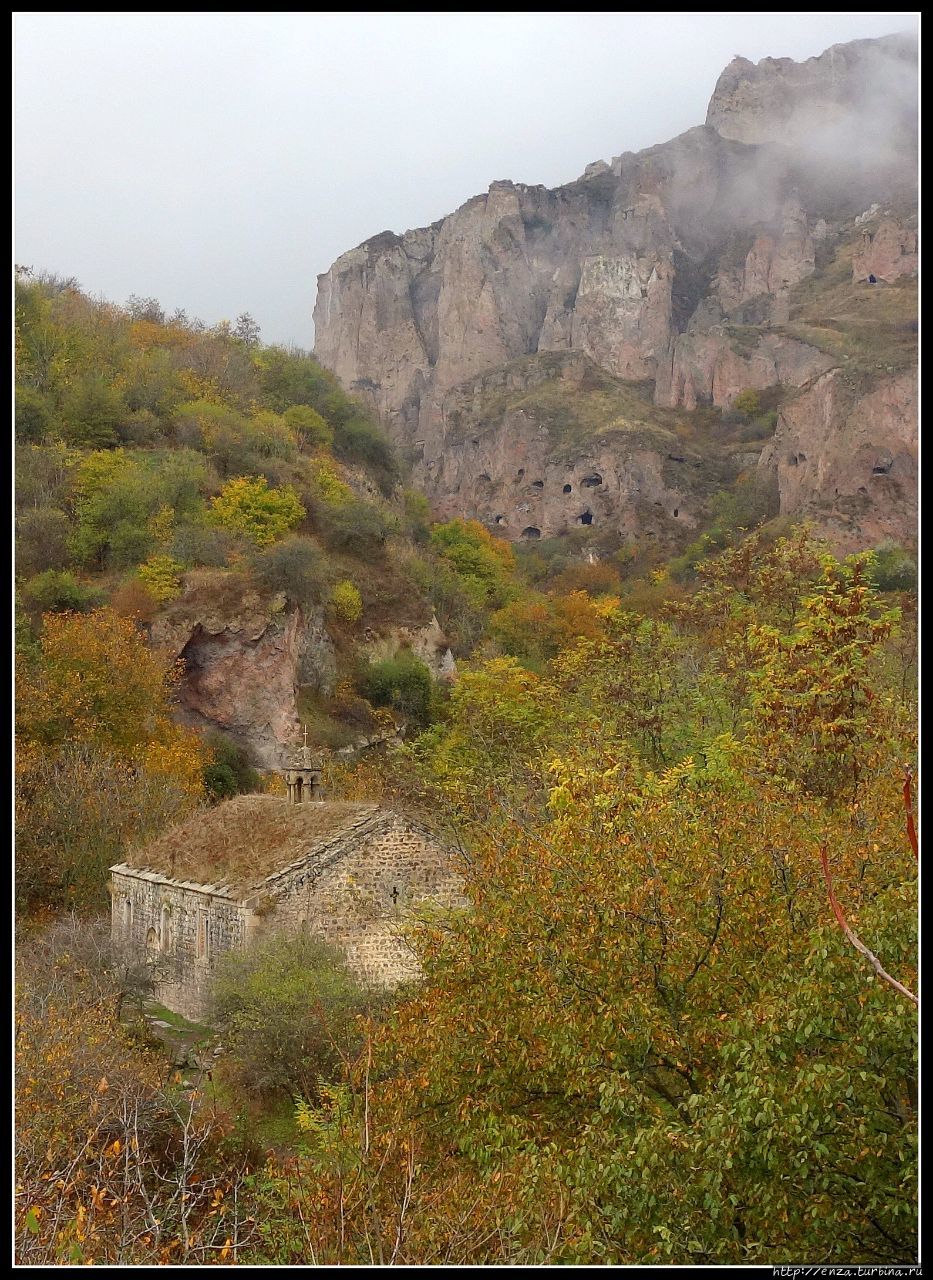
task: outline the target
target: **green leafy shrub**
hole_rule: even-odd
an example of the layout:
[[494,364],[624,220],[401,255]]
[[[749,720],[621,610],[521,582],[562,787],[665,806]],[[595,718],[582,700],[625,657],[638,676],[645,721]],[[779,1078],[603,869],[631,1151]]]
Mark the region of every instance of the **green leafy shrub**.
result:
[[127,568],[135,566],[147,558],[152,550],[154,541],[148,528],[139,526],[129,521],[121,521],[112,529],[108,541],[107,565],[116,568]]
[[335,456],[346,461],[358,461],[374,473],[381,491],[386,495],[392,491],[399,475],[399,467],[392,445],[379,427],[366,419],[354,416],[343,422],[335,423],[333,449]]
[[392,707],[417,726],[426,726],[432,718],[434,684],[429,668],[408,650],[401,650],[394,657],[371,664],[362,671],[359,681],[360,692],[374,706]]
[[92,374],[79,381],[65,397],[62,409],[62,434],[66,441],[72,444],[96,448],[114,447],[118,442],[118,429],[127,412],[127,408],[120,394],[101,377]]
[[203,772],[204,791],[212,803],[217,803],[235,796],[238,792],[235,775],[229,765],[212,763],[205,766]]
[[733,401],[733,407],[737,412],[752,416],[757,415],[761,409],[761,400],[758,392],[753,389],[747,389],[738,394]]
[[430,534],[430,523],[431,511],[430,504],[426,496],[417,490],[405,489],[402,496],[405,523],[408,534],[416,544],[423,545],[428,542]]
[[167,554],[155,554],[139,567],[139,576],[144,585],[158,601],[165,602],[175,598],[182,592],[181,575],[184,567]]
[[331,460],[322,458],[311,462],[310,466],[312,478],[317,497],[323,502],[335,507],[343,506],[354,501],[353,491],[341,478],[336,468]]
[[45,570],[64,568],[69,559],[68,540],[71,530],[71,522],[63,511],[52,507],[41,507],[21,512],[16,518],[16,570],[19,575],[28,577]]
[[302,352],[278,346],[270,346],[256,352],[253,358],[264,403],[277,412],[283,412],[293,405],[304,405],[312,407],[327,417],[325,406],[329,396],[335,395],[346,401],[346,397],[335,376]]
[[52,418],[51,408],[47,398],[31,387],[17,387],[15,395],[15,437],[18,442],[40,443],[46,439]]
[[57,441],[45,447],[29,444],[18,446],[15,452],[15,497],[17,511],[25,511],[32,508],[56,507],[64,510],[72,496],[75,475],[80,454]]
[[204,458],[191,450],[137,451],[118,449],[87,454],[76,467],[74,484],[77,525],[71,539],[71,550],[79,564],[97,567],[132,567],[148,557],[158,539],[149,523],[164,506],[172,510],[178,522],[200,515],[203,508],[201,491],[208,481],[208,471]]
[[299,449],[310,450],[321,448],[326,449],[332,447],[334,436],[333,430],[317,410],[308,405],[293,405],[286,409],[283,415],[285,421],[297,439]]
[[339,950],[312,937],[277,934],[243,952],[228,952],[219,958],[213,989],[213,1018],[220,1027],[238,1086],[268,1094],[284,1094],[316,1100],[320,1081],[334,1080],[340,1076],[342,1055],[352,1055],[360,1043],[359,1016],[376,1006],[378,1000],[351,975]]
[[248,752],[224,734],[216,732],[206,734],[205,742],[213,757],[204,769],[205,789],[216,799],[222,799],[232,795],[258,792],[261,786],[261,776],[252,766]]
[[494,537],[478,521],[458,519],[434,527],[431,536],[431,546],[453,566],[471,598],[478,604],[500,606],[506,602],[512,592],[515,556],[510,544]]
[[260,456],[284,459],[293,459],[296,454],[296,441],[294,433],[286,418],[269,410],[261,410],[247,421],[249,444]]
[[179,526],[174,533],[170,551],[173,558],[188,566],[222,567],[228,563],[231,557],[243,544],[244,540],[228,530],[197,524]]
[[738,439],[742,441],[755,441],[770,438],[774,433],[778,418],[777,410],[771,409],[757,416],[738,432]]
[[251,563],[254,574],[265,587],[272,591],[285,593],[290,600],[299,603],[311,603],[319,600],[326,585],[328,574],[326,558],[320,548],[308,538],[294,536],[264,549],[253,555]]
[[324,506],[316,513],[317,521],[327,545],[332,549],[362,558],[378,553],[384,545],[392,529],[388,517],[373,504],[358,500],[352,500],[340,506]]
[[164,421],[149,409],[138,409],[126,415],[117,428],[120,441],[131,447],[143,447],[152,445],[164,435]]
[[35,613],[58,612],[84,612],[94,608],[99,601],[96,592],[81,585],[70,572],[50,569],[36,575],[25,584],[22,591],[24,602],[29,609]]
[[465,656],[473,650],[482,638],[486,628],[487,611],[482,602],[480,591],[470,591],[451,563],[442,557],[425,555],[411,561],[408,568],[416,587],[427,596],[442,628],[450,642],[452,650],[457,656]]
[[676,581],[687,581],[693,576],[696,565],[705,558],[734,544],[746,532],[778,513],[778,496],[773,479],[753,474],[738,480],[732,490],[720,490],[710,501],[711,522],[707,530],[688,547],[684,553],[670,561],[670,575]]
[[917,564],[915,558],[903,548],[891,540],[886,540],[874,548],[873,559],[869,570],[870,578],[878,591],[917,591]]
[[267,473],[274,484],[283,465],[296,457],[295,437],[282,416],[267,410],[261,410],[249,418],[229,404],[220,404],[204,399],[182,403],[175,411],[173,426],[175,437],[181,443],[200,450],[208,455],[222,478],[229,478]]

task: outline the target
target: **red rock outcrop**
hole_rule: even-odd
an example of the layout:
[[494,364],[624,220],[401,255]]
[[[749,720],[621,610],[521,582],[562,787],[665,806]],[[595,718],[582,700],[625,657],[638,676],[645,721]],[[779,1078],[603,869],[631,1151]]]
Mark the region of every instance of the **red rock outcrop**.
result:
[[259,767],[276,768],[299,732],[297,696],[300,683],[328,689],[333,679],[333,650],[319,615],[313,610],[306,616],[300,608],[287,608],[284,596],[267,597],[243,588],[241,580],[208,571],[194,571],[187,576],[185,593],[151,624],[151,644],[182,660],[184,667],[178,694],[179,718],[197,727],[219,729],[249,749]]
[[832,357],[808,344],[777,334],[763,332],[750,348],[738,349],[736,340],[723,325],[717,325],[704,332],[679,335],[674,344],[670,366],[659,374],[657,385],[657,400],[659,404],[693,410],[701,401],[727,409],[742,391],[748,389],[761,390],[778,385],[801,386],[834,364]]
[[[917,40],[907,33],[872,39],[859,40],[832,46],[820,55],[798,63],[788,58],[764,58],[756,64],[737,56],[720,75],[708,107],[707,123],[724,137],[751,144],[776,143],[785,146],[813,145],[814,135],[826,134],[829,140],[841,134],[858,142],[860,137],[849,128],[854,116],[895,116],[895,122],[916,129]],[[861,130],[861,147],[870,148],[875,138],[865,129]]]

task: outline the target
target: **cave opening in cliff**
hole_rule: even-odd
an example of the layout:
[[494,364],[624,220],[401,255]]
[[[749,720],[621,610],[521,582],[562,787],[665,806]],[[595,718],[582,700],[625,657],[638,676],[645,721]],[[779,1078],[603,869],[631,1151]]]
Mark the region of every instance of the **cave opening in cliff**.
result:
[[572,491],[572,485],[568,483],[563,486],[563,494],[570,494]]
[[593,514],[588,510],[582,513],[578,518],[578,523],[587,526],[592,525],[593,521]]
[[522,532],[521,537],[524,539],[533,540],[541,538],[541,533],[540,529],[532,526],[528,526]]
[[544,480],[536,480],[531,483],[531,487],[539,490],[543,490],[544,486]]
[[584,487],[595,487],[600,485],[604,482],[602,476],[598,473],[594,472],[584,477],[582,483]]
[[678,517],[679,513],[679,508],[674,508],[673,511],[673,517]]
[[500,514],[495,516],[495,525],[502,525],[506,523],[505,516]]

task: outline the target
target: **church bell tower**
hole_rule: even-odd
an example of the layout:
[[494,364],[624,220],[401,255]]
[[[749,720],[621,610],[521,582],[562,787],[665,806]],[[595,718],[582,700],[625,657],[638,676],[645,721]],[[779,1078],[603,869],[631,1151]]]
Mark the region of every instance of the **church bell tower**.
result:
[[291,760],[287,763],[283,772],[287,788],[287,798],[289,803],[298,804],[306,801],[323,802],[322,776],[323,772],[323,758],[313,753],[307,742],[307,727],[305,726],[303,744],[296,751]]

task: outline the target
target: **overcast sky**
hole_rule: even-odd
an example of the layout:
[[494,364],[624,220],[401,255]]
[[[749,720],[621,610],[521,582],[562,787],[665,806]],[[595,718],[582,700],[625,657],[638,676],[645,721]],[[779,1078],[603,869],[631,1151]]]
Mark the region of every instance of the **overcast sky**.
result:
[[180,306],[210,324],[248,310],[261,325],[263,340],[312,346],[316,279],[339,254],[382,230],[400,231],[429,224],[501,178],[552,187],[575,179],[589,162],[659,143],[702,122],[718,74],[733,56],[808,58],[839,42],[918,28],[915,13],[665,14],[476,12],[455,14],[143,13],[20,13],[15,16],[16,262],[76,277],[86,290],[123,303],[130,294],[158,297],[168,311]]

